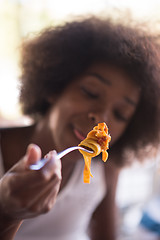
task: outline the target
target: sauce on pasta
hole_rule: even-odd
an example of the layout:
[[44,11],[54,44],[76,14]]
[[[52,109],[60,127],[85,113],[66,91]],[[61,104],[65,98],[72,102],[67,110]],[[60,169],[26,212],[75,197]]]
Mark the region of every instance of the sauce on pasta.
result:
[[93,177],[91,173],[91,159],[96,156],[100,154],[102,151],[102,159],[105,163],[109,155],[108,154],[107,150],[109,147],[109,142],[111,141],[111,137],[108,133],[108,129],[107,125],[103,122],[104,123],[98,123],[98,125],[93,128],[87,135],[87,136],[84,140],[80,142],[79,146],[83,147],[87,149],[91,149],[93,152],[94,153],[89,153],[82,151],[84,150],[79,150],[80,152],[83,156],[85,163],[83,174],[83,179],[84,183],[90,183],[90,177]]

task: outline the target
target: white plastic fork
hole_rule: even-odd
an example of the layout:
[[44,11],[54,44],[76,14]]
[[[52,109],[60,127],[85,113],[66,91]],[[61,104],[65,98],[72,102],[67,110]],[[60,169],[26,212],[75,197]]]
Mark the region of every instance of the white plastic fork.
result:
[[[72,146],[74,147],[70,147],[57,154],[57,157],[58,159],[63,157],[67,154],[75,150],[82,150],[89,153],[93,153],[93,151],[91,150],[89,150],[85,148],[78,146]],[[44,158],[40,160],[34,164],[33,164],[28,167],[32,170],[38,170],[42,168],[48,160],[47,158]]]

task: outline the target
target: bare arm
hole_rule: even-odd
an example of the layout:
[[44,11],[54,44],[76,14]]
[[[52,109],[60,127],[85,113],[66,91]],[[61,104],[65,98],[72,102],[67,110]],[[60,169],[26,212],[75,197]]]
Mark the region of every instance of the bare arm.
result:
[[31,145],[28,149],[26,155],[15,165],[6,173],[0,181],[0,240],[9,240],[13,239],[17,231],[21,224],[23,219],[30,218],[34,217],[47,212],[52,208],[56,200],[57,193],[58,193],[61,181],[61,162],[54,157],[56,153],[52,152],[49,156],[48,162],[46,164],[41,170],[35,171],[29,170],[29,165],[37,161],[41,158],[41,152],[39,146]]
[[106,167],[106,173],[107,189],[107,193],[101,204],[99,206],[94,213],[91,225],[91,239],[94,240],[100,240],[98,239],[105,240],[115,240],[116,238],[116,210],[115,199],[116,189],[119,172],[119,171],[112,163],[108,162],[105,167]]

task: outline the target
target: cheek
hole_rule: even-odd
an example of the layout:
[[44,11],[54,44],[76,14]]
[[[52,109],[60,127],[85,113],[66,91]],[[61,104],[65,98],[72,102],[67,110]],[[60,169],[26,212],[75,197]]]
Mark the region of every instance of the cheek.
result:
[[62,100],[57,101],[57,102],[53,107],[50,112],[50,118],[52,123],[54,123],[56,129],[60,124],[60,127],[62,123],[66,121],[67,118],[70,113],[71,109],[71,107],[70,103],[67,98]]
[[51,109],[49,116],[49,126],[52,133],[54,139],[56,139],[59,135],[62,128],[63,130],[64,123],[66,122],[66,118],[67,116],[66,112],[63,107],[63,106],[64,105],[60,106],[57,104],[56,106]]
[[58,125],[60,124],[58,124],[60,117],[59,109],[55,107],[51,109],[49,116],[49,127],[51,132],[53,136],[53,139],[57,139],[55,138],[58,134],[59,129]]
[[55,143],[56,150],[60,151],[69,146],[66,144],[70,144],[70,134],[71,136],[70,124],[72,117],[72,108],[68,105],[68,101],[63,101],[63,103],[62,105],[60,100],[51,110],[49,116],[49,126],[52,136],[54,140],[54,145]]

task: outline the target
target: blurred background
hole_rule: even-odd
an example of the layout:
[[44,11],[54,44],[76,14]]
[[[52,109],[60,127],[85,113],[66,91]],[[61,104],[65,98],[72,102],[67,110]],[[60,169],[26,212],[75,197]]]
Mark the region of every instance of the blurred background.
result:
[[64,21],[69,18],[83,14],[99,14],[103,15],[110,14],[115,17],[119,16],[125,12],[125,16],[133,16],[147,21],[150,19],[152,22],[160,17],[160,0],[154,0],[150,1],[144,0],[139,1],[135,0],[66,0],[0,0],[0,72],[0,113],[3,118],[12,119],[20,115],[20,110],[17,102],[18,92],[18,87],[19,65],[18,67],[19,52],[18,48],[22,39],[33,33],[35,33],[46,26],[55,25]]
[[[125,21],[129,21],[130,16],[145,21],[149,21],[151,28],[157,27],[156,31],[159,31],[159,24],[153,24],[160,21],[160,0],[87,0],[0,0],[0,126],[5,126],[9,124],[29,124],[30,120],[22,117],[18,101],[18,79],[20,71],[19,66],[19,47],[22,40],[30,35],[39,31],[44,27],[61,23],[75,16],[87,14],[113,15],[116,19],[125,13],[126,18]],[[131,237],[138,225],[141,215],[143,207],[154,193],[158,182],[160,182],[159,174],[157,168],[157,161],[151,161],[142,166],[137,164],[131,168],[127,168],[122,171],[118,185],[117,196],[117,202],[119,209],[119,215],[120,228],[119,239],[137,239]]]

